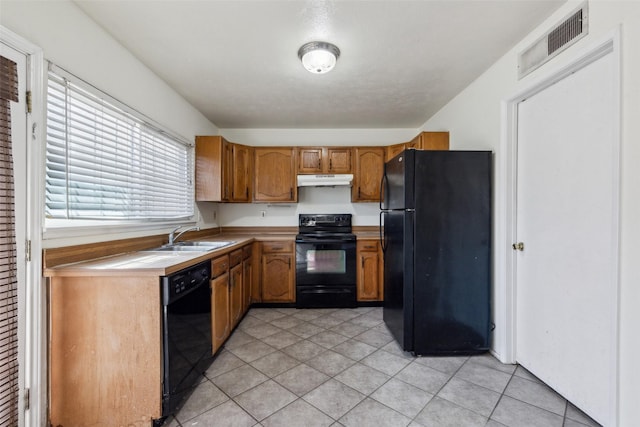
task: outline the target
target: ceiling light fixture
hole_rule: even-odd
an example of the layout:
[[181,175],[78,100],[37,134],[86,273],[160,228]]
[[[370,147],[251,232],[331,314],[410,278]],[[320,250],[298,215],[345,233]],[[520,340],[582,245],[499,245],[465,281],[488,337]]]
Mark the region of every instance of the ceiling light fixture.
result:
[[303,65],[310,73],[321,74],[329,72],[335,65],[340,54],[340,51],[338,47],[330,43],[317,41],[312,41],[301,46],[298,52],[298,55]]

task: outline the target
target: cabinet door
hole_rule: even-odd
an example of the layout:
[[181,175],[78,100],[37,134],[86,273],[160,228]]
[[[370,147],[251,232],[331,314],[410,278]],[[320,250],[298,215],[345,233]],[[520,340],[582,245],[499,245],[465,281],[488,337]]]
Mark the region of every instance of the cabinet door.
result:
[[262,302],[295,302],[293,270],[293,255],[289,254],[263,254],[261,266],[262,288]]
[[327,156],[328,160],[327,171],[330,173],[352,173],[352,148],[327,148]]
[[230,328],[233,329],[237,324],[242,316],[243,299],[242,295],[243,279],[243,267],[241,263],[231,269],[230,274],[230,281],[229,285],[230,299],[229,303],[230,311]]
[[293,202],[297,201],[297,189],[295,181],[296,177],[295,158],[293,148],[255,148],[255,160],[254,201],[277,202]]
[[419,139],[419,146],[414,148],[425,150],[449,150],[449,132],[423,132],[416,138]]
[[[422,134],[419,134],[410,141],[405,144],[405,148],[422,149]],[[389,159],[390,158],[386,159],[389,160]]]
[[195,157],[196,201],[223,201],[223,183],[224,179],[223,162],[224,155],[223,146],[223,138],[219,136],[196,136]]
[[229,273],[225,273],[211,281],[212,292],[211,297],[212,314],[211,318],[212,324],[212,352],[215,353],[222,345],[230,333],[229,306]]
[[383,174],[384,164],[384,147],[355,147],[355,165],[354,184],[352,188],[352,202],[380,202],[380,185]]
[[222,201],[232,201],[232,195],[231,190],[233,171],[232,164],[233,158],[233,154],[232,150],[233,144],[231,144],[223,138],[222,141],[222,151],[223,155],[222,160]]
[[251,202],[251,184],[252,180],[251,167],[252,163],[251,152],[251,147],[237,144],[231,144],[232,148],[232,170],[230,174],[231,178],[231,200],[235,202]]
[[380,283],[380,256],[377,249],[373,251],[360,251],[358,254],[358,266],[357,289],[357,297],[358,301],[375,301],[380,299],[380,292],[381,288]]
[[247,311],[251,303],[251,290],[253,279],[253,267],[252,263],[254,258],[248,258],[243,261],[243,300],[242,309],[243,313]]
[[[386,161],[390,160],[391,159],[401,152],[406,148],[407,144],[403,143],[398,143],[400,144],[396,144],[389,146],[386,147]],[[413,141],[409,143],[410,144],[414,143],[413,142]],[[413,147],[416,148],[418,147]]]
[[308,173],[306,174],[320,173],[322,172],[323,152],[323,148],[313,147],[305,147],[303,148],[298,148],[298,172],[302,174]]

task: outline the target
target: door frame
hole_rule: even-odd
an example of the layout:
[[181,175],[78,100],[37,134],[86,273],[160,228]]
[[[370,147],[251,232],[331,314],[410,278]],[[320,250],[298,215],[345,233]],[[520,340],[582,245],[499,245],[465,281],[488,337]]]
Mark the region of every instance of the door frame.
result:
[[[26,87],[31,93],[32,112],[27,115],[27,153],[26,176],[27,180],[26,211],[26,239],[31,242],[30,253],[32,258],[26,262],[24,293],[24,335],[18,338],[24,340],[24,354],[19,363],[24,363],[22,385],[29,390],[29,409],[24,412],[24,426],[34,427],[45,425],[47,421],[48,396],[47,341],[47,303],[45,287],[42,278],[42,247],[43,199],[43,153],[45,134],[45,78],[44,55],[42,49],[0,24],[0,40],[9,47],[24,54],[27,58],[27,78]],[[24,411],[25,389],[20,389],[20,411]]]
[[609,54],[613,55],[614,69],[614,120],[616,124],[613,130],[614,156],[614,205],[613,210],[614,238],[611,250],[617,267],[611,280],[615,287],[615,296],[610,301],[614,319],[609,344],[615,353],[609,368],[612,394],[610,402],[613,411],[611,425],[615,425],[618,414],[619,305],[620,293],[620,158],[621,134],[621,29],[618,27],[577,53],[568,63],[533,82],[501,103],[501,128],[500,157],[498,173],[500,177],[496,195],[501,207],[496,218],[497,228],[497,242],[501,242],[496,249],[495,282],[495,322],[498,326],[494,347],[494,354],[504,363],[516,363],[516,352],[517,332],[516,327],[517,257],[511,246],[517,240],[517,132],[518,116],[517,111],[519,103],[601,58]]

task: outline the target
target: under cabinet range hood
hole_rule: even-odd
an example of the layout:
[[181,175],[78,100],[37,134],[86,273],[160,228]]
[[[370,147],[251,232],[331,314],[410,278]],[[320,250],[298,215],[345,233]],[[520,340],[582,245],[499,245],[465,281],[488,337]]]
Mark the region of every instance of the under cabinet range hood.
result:
[[335,186],[352,186],[353,174],[317,174],[315,175],[297,175],[297,187],[312,187]]

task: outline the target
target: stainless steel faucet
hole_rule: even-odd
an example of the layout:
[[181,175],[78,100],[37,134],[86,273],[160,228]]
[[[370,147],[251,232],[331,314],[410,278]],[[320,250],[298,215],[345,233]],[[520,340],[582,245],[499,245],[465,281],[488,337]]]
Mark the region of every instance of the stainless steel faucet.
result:
[[179,226],[169,233],[168,240],[168,244],[170,245],[174,244],[177,239],[183,234],[189,231],[198,231],[200,230],[198,226],[193,226],[189,228],[182,231],[176,235],[174,234],[179,230],[185,226]]

